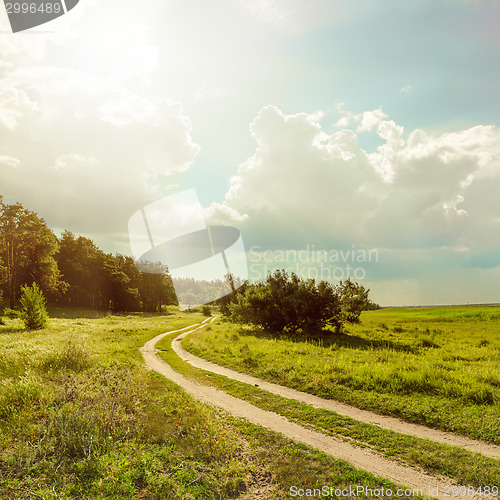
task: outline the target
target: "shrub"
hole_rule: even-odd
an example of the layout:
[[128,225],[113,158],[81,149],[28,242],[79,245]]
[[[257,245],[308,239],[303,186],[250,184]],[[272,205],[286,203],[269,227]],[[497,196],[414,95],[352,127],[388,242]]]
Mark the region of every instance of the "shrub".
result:
[[233,291],[230,293],[218,299],[213,304],[219,307],[219,311],[225,318],[231,318],[232,314],[230,306],[238,302],[238,297],[244,294],[246,290],[249,286],[249,282],[247,280],[243,280],[228,273],[227,278]]
[[353,323],[360,323],[359,319],[361,312],[370,308],[370,303],[368,296],[370,290],[365,288],[360,284],[352,281],[349,277],[347,280],[340,282],[336,289],[340,299],[342,310],[343,319],[348,322]]
[[6,317],[10,319],[16,319],[20,317],[20,312],[13,309],[7,308],[5,308],[3,314]]
[[22,295],[20,301],[20,318],[24,322],[26,329],[33,330],[44,328],[46,326],[48,317],[45,305],[45,299],[42,292],[36,283],[33,283],[32,287],[26,286],[21,287]]
[[244,294],[239,294],[236,303],[228,305],[234,320],[258,326],[273,332],[289,331],[289,332],[318,330],[328,325],[333,326],[339,331],[342,325],[340,300],[337,292],[332,286],[323,281],[317,285],[313,279],[305,280],[292,273],[288,275],[282,270],[269,275],[265,282],[247,287]]
[[210,317],[211,315],[211,307],[207,305],[203,305],[201,311],[204,316]]

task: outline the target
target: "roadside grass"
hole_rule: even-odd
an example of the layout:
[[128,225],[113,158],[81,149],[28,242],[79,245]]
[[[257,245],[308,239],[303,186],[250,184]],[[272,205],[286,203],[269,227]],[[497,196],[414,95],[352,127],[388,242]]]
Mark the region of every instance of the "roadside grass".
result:
[[360,325],[349,325],[345,335],[335,335],[330,331],[310,339],[281,337],[221,320],[187,338],[183,345],[192,353],[232,369],[325,398],[338,400],[357,407],[400,418],[407,421],[494,443],[500,444],[500,306],[495,306],[415,309],[387,309],[363,312]]
[[100,315],[74,309],[54,311],[47,329],[32,332],[24,331],[16,320],[8,320],[0,328],[0,498],[16,499],[152,499],[289,498],[288,488],[293,484],[302,487],[365,485],[374,488],[383,486],[395,488],[395,484],[354,469],[350,466],[260,428],[229,417],[222,412],[197,402],[163,377],[145,369],[138,347],[157,334],[199,322],[204,318],[200,314],[173,312],[157,315]]
[[[164,338],[157,344],[157,348],[163,351],[158,355],[167,362],[177,371],[185,375],[221,389],[234,396],[247,401],[263,409],[275,412],[291,420],[327,434],[341,438],[361,447],[368,447],[388,457],[421,469],[431,474],[446,476],[463,485],[480,486],[500,484],[500,461],[456,447],[449,446],[383,429],[375,425],[366,424],[324,409],[318,409],[299,402],[272,394],[259,388],[193,367],[179,358],[171,348],[172,339],[178,334],[172,334]],[[193,334],[193,338],[197,337],[204,329]],[[183,344],[190,340],[190,335],[183,340]]]

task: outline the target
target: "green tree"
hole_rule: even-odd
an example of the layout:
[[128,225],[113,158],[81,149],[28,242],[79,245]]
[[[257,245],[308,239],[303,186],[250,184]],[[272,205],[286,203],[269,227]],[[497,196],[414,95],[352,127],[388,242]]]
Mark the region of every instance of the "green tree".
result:
[[369,289],[365,289],[361,284],[352,281],[349,277],[346,281],[341,281],[337,288],[337,292],[340,298],[343,317],[345,321],[353,323],[360,323],[360,315],[362,311],[369,309],[370,305],[370,300],[368,299]]
[[97,261],[100,250],[90,239],[82,237],[76,237],[71,231],[64,231],[59,239],[59,249],[55,257],[64,281],[68,283],[68,288],[63,296],[58,300],[63,304],[72,306],[91,307],[95,307],[94,301],[97,285],[96,280],[97,278],[96,273]]
[[237,294],[237,302],[229,305],[233,320],[258,326],[273,332],[296,332],[300,330],[307,332],[323,328],[328,325],[335,327],[336,332],[341,330],[342,322],[340,300],[336,290],[326,282],[320,282],[317,286],[314,280],[304,280],[293,273],[289,275],[283,269],[269,275],[263,283],[248,286],[243,294]]
[[43,293],[36,283],[33,282],[32,286],[22,286],[21,289],[22,293],[20,301],[20,318],[24,323],[26,328],[30,330],[42,329],[46,326],[48,317],[45,305],[45,299]]
[[81,236],[77,237],[69,231],[64,231],[58,240],[53,233],[35,213],[25,209],[20,203],[9,205],[3,203],[0,195],[0,285],[7,293],[12,309],[20,294],[20,286],[36,282],[49,301],[67,305],[117,311],[160,311],[163,305],[176,303],[175,291],[170,277],[165,266],[159,268],[155,263],[142,263],[145,268],[152,266],[153,273],[143,273],[138,270],[133,259],[127,256],[107,254],[97,247],[92,240]]
[[[230,274],[229,273],[226,277],[232,289],[231,293],[227,293],[222,295],[223,296],[214,301],[214,305],[217,305],[221,314],[226,317],[230,318],[232,314],[230,308],[231,304],[237,304],[239,295],[243,295],[246,291],[250,284],[247,280],[243,280]],[[222,286],[219,286],[215,289],[218,291],[222,290]],[[223,289],[227,291],[226,285]],[[223,282],[218,281],[219,284]]]
[[169,276],[167,267],[158,263],[150,262],[141,262],[140,269],[145,271],[149,268],[152,272],[140,272],[139,292],[143,311],[153,312],[156,311],[160,313],[163,305],[172,305],[177,304],[177,298],[170,274]]
[[44,220],[39,218],[37,214],[24,208],[20,203],[9,205],[0,200],[0,256],[4,263],[4,278],[7,294],[9,298],[10,307],[13,308],[20,293],[20,285],[36,281],[45,293],[56,295],[64,292],[66,285],[61,278],[54,256],[58,248],[57,238],[47,226]]

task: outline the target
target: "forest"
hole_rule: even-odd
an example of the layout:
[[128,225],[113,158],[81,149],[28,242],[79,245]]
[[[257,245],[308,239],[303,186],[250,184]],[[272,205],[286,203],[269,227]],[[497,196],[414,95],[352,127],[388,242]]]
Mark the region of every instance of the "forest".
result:
[[162,267],[163,272],[150,273],[140,272],[137,268],[133,258],[118,254],[104,253],[91,239],[76,235],[66,230],[58,237],[36,213],[23,207],[22,203],[6,204],[0,195],[0,298],[7,301],[10,308],[14,308],[19,299],[22,286],[37,283],[44,294],[49,304],[91,308],[116,312],[127,311],[144,311],[148,312],[161,311],[162,306],[177,303],[175,291],[166,266]]

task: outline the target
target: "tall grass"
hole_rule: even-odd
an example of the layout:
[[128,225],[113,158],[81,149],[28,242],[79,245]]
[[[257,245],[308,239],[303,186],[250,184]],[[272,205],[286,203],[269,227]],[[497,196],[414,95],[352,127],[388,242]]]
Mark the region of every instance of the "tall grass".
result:
[[[163,315],[141,315],[105,316],[60,309],[48,329],[28,333],[13,319],[0,326],[0,498],[4,499],[155,499],[288,498],[289,484],[308,486],[331,483],[348,486],[353,480],[372,487],[395,486],[377,478],[251,425],[230,418],[222,412],[197,402],[167,380],[145,369],[138,348],[158,333],[178,329],[204,319],[200,314],[171,312]],[[306,467],[316,470],[314,479],[302,477]]]
[[[209,409],[200,405],[144,369],[137,348],[144,340],[165,329],[165,318],[122,318],[112,317],[99,319],[57,320],[55,328],[32,334],[24,332],[1,335],[0,374],[0,440],[3,449],[0,455],[0,498],[27,498],[50,493],[50,498],[131,498],[140,491],[152,498],[168,498],[173,492],[217,498],[238,488],[245,474],[244,461],[236,459],[240,444],[235,434],[227,430]],[[199,316],[185,315],[170,323],[168,327],[183,326],[198,320]],[[203,482],[196,480],[202,468],[211,479]],[[127,363],[114,355],[120,350]],[[6,330],[12,329],[12,325],[5,325]]]
[[328,398],[337,399],[361,407],[396,416],[414,422],[500,443],[500,307],[465,308],[400,309],[363,312],[361,325],[351,325],[344,336],[325,335],[310,339],[285,338],[220,321],[209,331],[198,331],[184,341],[185,346],[194,353],[238,370]]

